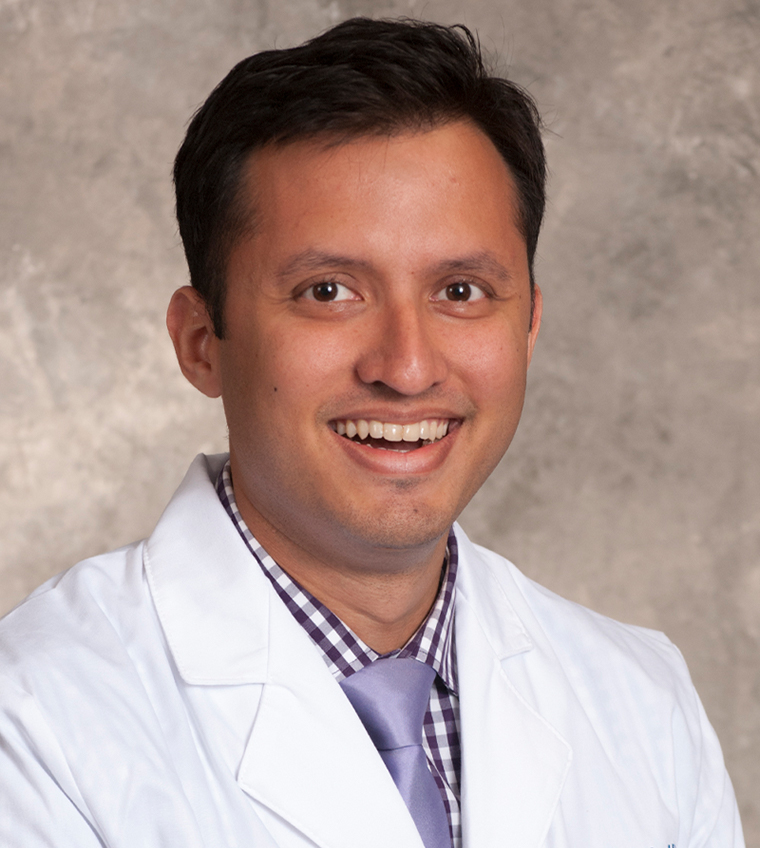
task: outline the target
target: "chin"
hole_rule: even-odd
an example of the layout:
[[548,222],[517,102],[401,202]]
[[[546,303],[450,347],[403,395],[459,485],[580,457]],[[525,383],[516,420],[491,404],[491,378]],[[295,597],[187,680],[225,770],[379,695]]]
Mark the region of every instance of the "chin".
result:
[[384,511],[383,515],[362,516],[354,514],[344,525],[359,543],[381,549],[402,551],[434,545],[448,532],[454,519],[450,511],[423,510],[406,506],[402,509]]

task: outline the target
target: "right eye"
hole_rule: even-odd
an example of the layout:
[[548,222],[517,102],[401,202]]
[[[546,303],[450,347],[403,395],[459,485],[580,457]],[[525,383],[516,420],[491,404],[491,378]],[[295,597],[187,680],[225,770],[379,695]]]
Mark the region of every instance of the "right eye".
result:
[[323,303],[358,299],[358,296],[350,289],[346,286],[334,281],[322,281],[311,286],[303,292],[302,297],[308,299]]

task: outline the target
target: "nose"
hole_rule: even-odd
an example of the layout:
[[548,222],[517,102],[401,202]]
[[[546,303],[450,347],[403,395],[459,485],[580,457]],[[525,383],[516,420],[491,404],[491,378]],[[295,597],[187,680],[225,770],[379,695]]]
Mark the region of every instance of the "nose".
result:
[[384,385],[401,395],[412,396],[421,394],[444,381],[447,373],[446,359],[431,323],[431,316],[426,313],[424,307],[408,302],[388,305],[373,317],[373,328],[367,339],[365,350],[357,365],[357,374],[364,384]]

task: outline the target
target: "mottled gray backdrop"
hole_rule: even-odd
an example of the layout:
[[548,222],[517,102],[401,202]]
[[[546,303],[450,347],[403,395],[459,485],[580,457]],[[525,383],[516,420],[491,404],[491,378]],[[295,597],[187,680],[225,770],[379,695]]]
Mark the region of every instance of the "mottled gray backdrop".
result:
[[620,619],[664,630],[682,649],[721,741],[738,791],[750,846],[760,847],[760,288],[760,7],[757,0],[399,0],[0,0],[0,611],[8,609],[45,578],[84,557],[147,535],[195,452],[223,450],[226,434],[219,405],[198,395],[180,376],[164,328],[164,305],[187,276],[172,214],[170,166],[190,114],[235,61],[260,48],[292,44],[352,14],[411,15],[468,24],[534,94],[546,117],[551,168],[550,205],[537,268],[546,306],[523,423],[510,453],[462,518],[468,530],[554,590]]

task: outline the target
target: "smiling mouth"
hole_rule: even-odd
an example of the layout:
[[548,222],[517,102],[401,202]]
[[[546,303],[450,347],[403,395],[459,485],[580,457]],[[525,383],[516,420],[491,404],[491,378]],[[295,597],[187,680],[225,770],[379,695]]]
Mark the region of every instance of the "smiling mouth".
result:
[[401,452],[409,452],[434,443],[444,438],[448,433],[451,422],[449,419],[426,419],[408,424],[402,424],[361,419],[342,419],[331,422],[331,425],[338,435],[371,448]]

